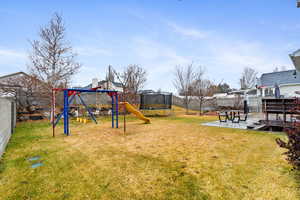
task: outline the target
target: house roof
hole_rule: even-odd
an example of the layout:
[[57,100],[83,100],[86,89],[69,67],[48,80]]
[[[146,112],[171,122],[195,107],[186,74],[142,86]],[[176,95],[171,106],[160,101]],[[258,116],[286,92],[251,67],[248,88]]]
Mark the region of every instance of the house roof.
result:
[[22,87],[19,85],[14,85],[4,84],[0,83],[0,87],[4,88],[5,87]]
[[[122,84],[121,83],[112,81],[111,83],[115,86],[118,87],[122,87]],[[103,80],[97,83],[99,84],[100,85],[101,85],[108,82],[107,80]]]
[[299,72],[300,70],[300,49],[298,49],[298,50],[294,52],[291,54],[289,54],[290,57],[295,67]]
[[[119,87],[122,88],[122,84],[117,82],[111,82],[115,87]],[[107,80],[103,80],[98,82],[98,86],[103,85],[103,84],[109,82]],[[88,85],[82,88],[92,88],[92,83]]]
[[277,72],[267,73],[262,74],[258,82],[258,86],[261,87],[274,87],[276,83],[277,84],[279,85],[292,84],[300,84],[300,74],[298,71],[296,74],[296,70],[289,70],[285,71],[281,71]]
[[20,71],[22,72],[18,72],[6,75],[2,76],[0,76],[0,80],[1,79],[7,78],[19,75],[23,74],[22,75],[30,76],[24,72]]

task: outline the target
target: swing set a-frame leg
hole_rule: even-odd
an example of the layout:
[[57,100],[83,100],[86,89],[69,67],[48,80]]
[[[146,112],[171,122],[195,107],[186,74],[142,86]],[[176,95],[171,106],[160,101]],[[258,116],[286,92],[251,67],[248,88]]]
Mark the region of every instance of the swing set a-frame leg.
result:
[[85,103],[79,93],[78,96],[81,102],[84,106],[88,112],[90,116],[97,125],[97,121],[95,117],[88,107]]

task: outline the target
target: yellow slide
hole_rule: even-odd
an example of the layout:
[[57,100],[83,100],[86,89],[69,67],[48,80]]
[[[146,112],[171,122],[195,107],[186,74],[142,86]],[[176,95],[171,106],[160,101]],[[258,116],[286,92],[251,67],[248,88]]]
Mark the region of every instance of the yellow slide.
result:
[[129,103],[127,102],[122,102],[119,104],[124,105],[125,105],[126,110],[132,113],[138,118],[144,121],[146,122],[144,123],[150,123],[150,119],[144,116],[142,113]]

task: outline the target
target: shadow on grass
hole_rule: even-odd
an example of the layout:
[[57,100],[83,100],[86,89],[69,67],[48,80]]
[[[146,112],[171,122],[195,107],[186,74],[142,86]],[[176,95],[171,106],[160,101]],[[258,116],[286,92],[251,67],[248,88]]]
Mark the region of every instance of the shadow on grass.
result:
[[214,117],[199,116],[191,117],[172,116],[171,117],[165,118],[165,120],[174,121],[176,121],[186,123],[204,123],[208,122],[215,121],[218,119]]
[[7,167],[15,166],[21,168],[25,166],[24,164],[27,157],[39,155],[44,155],[45,153],[44,149],[36,150],[31,149],[30,153],[27,148],[32,148],[36,145],[41,145],[44,141],[46,144],[44,145],[49,145],[49,141],[48,139],[52,138],[52,135],[45,135],[43,131],[47,131],[46,129],[50,127],[49,121],[29,121],[25,122],[18,123],[15,131],[12,135],[5,152],[0,160],[0,173],[3,173]]
[[195,199],[203,200],[211,198],[201,187],[204,183],[193,175],[187,172],[185,163],[177,161],[169,161],[149,155],[121,150],[107,146],[98,149],[91,155],[87,154],[81,149],[73,149],[70,151],[63,150],[58,151],[52,148],[46,150],[38,149],[29,153],[31,155],[39,155],[46,164],[37,170],[30,169],[30,162],[26,160],[22,157],[16,158],[8,162],[10,172],[15,171],[11,176],[18,176],[18,182],[10,183],[14,189],[13,193],[9,192],[7,197],[14,199],[29,199],[33,198],[40,199],[84,199],[88,196],[92,199]]
[[[96,199],[102,196],[104,192],[111,199],[122,199],[123,196],[127,196],[133,199],[208,199],[209,196],[201,189],[201,181],[194,176],[186,172],[184,163],[180,162],[168,161],[153,156],[119,150],[108,147],[97,150],[96,159],[100,159],[104,156],[109,158],[107,162],[96,162],[90,158],[96,155],[85,154],[83,149],[77,151],[70,147],[70,151],[62,146],[52,146],[57,139],[49,140],[52,135],[46,136],[44,132],[51,128],[49,122],[27,122],[18,124],[16,131],[13,135],[8,146],[7,152],[4,156],[5,163],[0,163],[0,173],[8,177],[15,176],[19,182],[11,183],[14,188],[14,193],[9,193],[13,199],[21,199],[47,196],[48,191],[58,191],[56,195],[59,199],[75,197],[83,193],[90,194]],[[42,161],[46,164],[36,171],[30,169],[30,163],[26,158],[39,155]],[[138,186],[142,192],[138,192],[131,187],[130,177],[134,177],[138,181]],[[144,174],[150,175],[153,182],[148,182]],[[97,193],[97,186],[101,186],[101,193]],[[90,171],[84,172],[87,167]],[[39,144],[44,141],[46,144]],[[157,172],[154,176],[153,172]]]
[[34,122],[23,122],[18,124],[16,129],[15,133],[13,133],[9,143],[7,147],[7,150],[11,149],[15,149],[21,147],[21,146],[25,146],[29,143],[37,142],[38,141],[43,138],[48,138],[42,133],[38,133],[39,131],[43,131],[50,126],[49,122],[45,121],[38,121]]
[[300,200],[300,189],[299,191],[300,187],[300,172],[299,168],[298,170],[293,168],[292,166],[288,167],[285,167],[282,172],[283,175],[286,176],[292,176],[294,179],[297,185],[297,189],[296,189],[298,192],[298,196]]
[[[100,152],[111,158],[111,161],[114,165],[107,174],[113,173],[122,169],[122,175],[115,174],[119,182],[123,185],[129,184],[123,181],[126,180],[126,176],[130,177],[135,176],[140,183],[140,186],[148,187],[148,186],[154,189],[147,194],[142,192],[128,191],[129,195],[133,197],[132,199],[202,199],[200,200],[210,199],[208,194],[201,188],[202,182],[196,176],[192,175],[186,171],[186,164],[178,161],[169,161],[152,156],[131,152],[116,150],[111,150],[101,149]],[[147,175],[151,174],[152,181],[147,182]],[[125,156],[126,160],[118,159]],[[148,190],[145,188],[141,188],[141,190]],[[114,183],[109,184],[114,186]]]

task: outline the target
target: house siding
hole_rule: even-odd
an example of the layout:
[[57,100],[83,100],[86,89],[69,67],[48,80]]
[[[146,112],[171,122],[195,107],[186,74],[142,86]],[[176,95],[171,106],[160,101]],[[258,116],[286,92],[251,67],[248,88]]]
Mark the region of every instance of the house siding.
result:
[[281,95],[283,95],[285,97],[300,97],[300,95],[296,94],[295,91],[300,91],[300,84],[296,84],[294,85],[286,85],[280,86],[280,91]]
[[268,73],[262,74],[262,75],[258,81],[258,92],[259,96],[266,97],[274,97],[275,91],[275,85],[278,85],[280,89],[280,94],[285,97],[300,97],[300,96],[295,93],[296,91],[300,91],[300,73],[295,71],[296,70],[286,70],[288,71],[283,71]]

